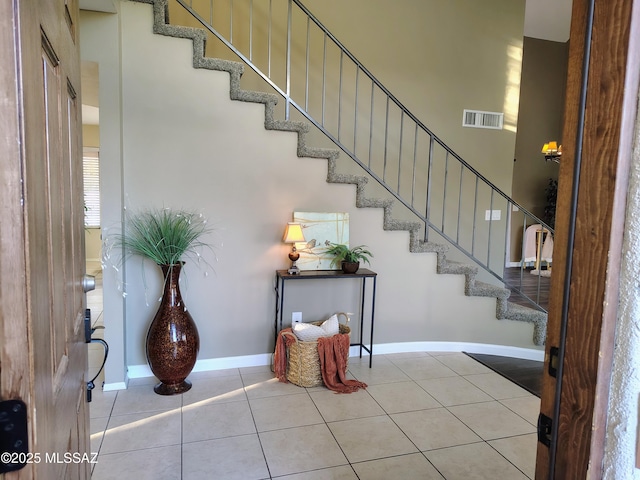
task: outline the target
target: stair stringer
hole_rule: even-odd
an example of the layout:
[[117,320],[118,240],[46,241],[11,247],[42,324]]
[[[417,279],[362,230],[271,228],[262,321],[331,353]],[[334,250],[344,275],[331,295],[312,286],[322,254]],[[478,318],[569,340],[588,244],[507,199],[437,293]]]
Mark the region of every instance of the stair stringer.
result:
[[207,34],[205,30],[191,27],[173,25],[169,24],[168,0],[133,0],[140,3],[147,3],[153,5],[153,33],[178,38],[191,39],[193,44],[193,67],[226,72],[230,74],[230,99],[239,101],[265,104],[265,129],[297,133],[297,157],[325,159],[328,161],[327,183],[356,185],[356,207],[361,208],[383,208],[383,230],[388,231],[409,231],[409,251],[413,253],[435,253],[437,257],[437,274],[456,274],[465,276],[465,296],[496,297],[496,319],[501,320],[509,320],[533,323],[533,343],[538,346],[544,345],[546,336],[547,314],[541,311],[508,302],[510,290],[477,280],[478,266],[448,260],[446,254],[450,246],[421,240],[420,233],[424,227],[422,223],[395,219],[392,214],[395,199],[368,198],[365,191],[368,180],[367,176],[339,173],[337,169],[337,160],[341,150],[307,146],[306,140],[310,127],[304,122],[277,120],[273,117],[279,98],[276,94],[244,90],[240,87],[240,80],[244,70],[244,64],[228,60],[206,57],[205,52]]

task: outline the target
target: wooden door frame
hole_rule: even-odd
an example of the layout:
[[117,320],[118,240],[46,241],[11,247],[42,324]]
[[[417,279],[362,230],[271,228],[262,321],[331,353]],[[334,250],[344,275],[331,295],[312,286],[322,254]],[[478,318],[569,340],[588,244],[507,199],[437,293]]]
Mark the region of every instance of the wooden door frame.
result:
[[0,133],[0,207],[0,337],[2,341],[0,348],[0,400],[19,398],[29,404],[31,390],[29,382],[24,380],[30,378],[29,364],[24,354],[29,348],[27,329],[27,294],[25,280],[26,267],[24,250],[25,238],[23,211],[22,205],[21,160],[24,156],[24,146],[19,142],[21,126],[20,120],[16,79],[18,74],[17,65],[18,39],[15,34],[14,23],[18,19],[12,2],[0,2],[0,45],[6,46],[0,49]]
[[[81,288],[84,260],[81,192],[79,99],[72,90],[80,88],[79,57],[75,30],[78,17],[77,0],[17,0],[0,3],[0,347],[0,400],[21,399],[27,406],[27,426],[28,448],[34,459],[18,470],[0,476],[7,479],[86,478],[90,476],[90,462],[46,461],[46,455],[70,453],[85,454],[90,446],[86,397],[87,346],[84,337],[84,295]],[[47,66],[57,67],[57,57],[46,47],[55,47],[60,57],[60,67],[48,84],[43,78]],[[55,275],[51,275],[54,255],[63,262]],[[55,217],[48,208],[52,202],[57,210]],[[38,219],[34,212],[47,212]],[[56,339],[58,351],[51,347]]]
[[[591,11],[590,0],[574,0],[572,16],[563,138],[564,152],[560,166],[553,276],[550,295],[549,324],[545,355],[545,373],[548,368],[550,347],[565,345],[559,363],[560,391],[556,396],[556,379],[544,373],[541,412],[553,420],[558,433],[550,448],[538,444],[536,479],[602,478],[603,459],[618,308],[619,279],[629,176],[636,120],[640,69],[640,0],[617,0],[595,1]],[[582,89],[586,71],[586,87]]]

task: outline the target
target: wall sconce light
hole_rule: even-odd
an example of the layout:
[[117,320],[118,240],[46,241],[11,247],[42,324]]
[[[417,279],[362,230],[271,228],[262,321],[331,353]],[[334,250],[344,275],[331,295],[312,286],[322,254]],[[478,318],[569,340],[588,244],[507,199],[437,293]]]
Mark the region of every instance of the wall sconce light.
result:
[[305,242],[301,224],[293,222],[289,222],[286,228],[283,240],[284,243],[292,243],[292,251],[288,255],[292,263],[288,271],[289,274],[299,274],[300,271],[295,262],[299,259],[300,255],[297,251],[296,247],[296,243]]
[[546,161],[553,161],[560,164],[560,158],[562,155],[562,145],[558,146],[556,141],[551,141],[544,144],[541,153],[543,153]]

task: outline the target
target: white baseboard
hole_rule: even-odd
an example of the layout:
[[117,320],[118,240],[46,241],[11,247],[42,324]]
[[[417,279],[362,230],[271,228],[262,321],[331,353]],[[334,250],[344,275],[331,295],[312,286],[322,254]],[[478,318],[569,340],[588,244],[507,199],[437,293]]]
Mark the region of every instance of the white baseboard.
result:
[[102,390],[106,392],[108,391],[125,390],[127,387],[127,382],[115,382],[113,383],[105,383],[103,386]]
[[[374,345],[374,355],[415,352],[463,352],[485,354],[540,361],[544,361],[544,350],[539,349],[465,342],[403,342]],[[272,354],[263,354],[198,360],[192,372],[212,371],[224,369],[271,365],[272,359]],[[141,378],[153,376],[149,365],[128,365],[127,374],[128,378]],[[127,388],[125,383],[114,383],[104,385],[104,391],[123,389]],[[358,346],[351,346],[350,351],[350,357],[359,356],[360,350]],[[368,356],[367,352],[363,349],[362,356]]]
[[[234,368],[238,368],[270,365],[272,354],[259,354],[254,355],[197,360],[192,372],[199,372],[219,370]],[[147,363],[142,365],[131,365],[127,367],[128,379],[138,378],[143,378],[153,376],[153,373]]]
[[544,361],[544,350],[540,349],[488,344],[465,342],[402,342],[400,343],[393,343],[374,346],[374,354],[386,354],[416,352],[463,352],[501,356],[530,360],[540,361]]

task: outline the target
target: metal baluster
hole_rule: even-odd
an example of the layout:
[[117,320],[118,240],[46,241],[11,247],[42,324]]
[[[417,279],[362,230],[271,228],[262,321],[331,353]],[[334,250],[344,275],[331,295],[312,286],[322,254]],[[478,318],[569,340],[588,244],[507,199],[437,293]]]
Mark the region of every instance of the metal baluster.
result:
[[342,106],[343,84],[343,61],[344,53],[341,49],[340,57],[339,72],[339,88],[338,111],[338,124],[337,137],[340,141],[341,127],[341,118]]
[[252,61],[253,59],[252,51],[253,39],[253,0],[250,0],[249,24],[249,60]]
[[368,163],[369,170],[371,168],[372,154],[372,146],[373,132],[374,110],[374,98],[375,84],[372,79],[371,96],[370,122],[369,142]]
[[268,28],[268,60],[267,77],[271,80],[271,64],[272,42],[272,0],[269,0]]
[[310,47],[310,19],[307,15],[307,28],[306,51],[306,56],[305,63],[306,61],[305,72],[305,111],[308,112],[309,110],[309,69]]
[[509,236],[511,223],[512,211],[512,204],[510,200],[507,200],[506,209],[507,209],[506,213],[505,226],[504,251],[504,255],[503,278],[504,276],[505,270],[508,266],[510,262],[510,247],[510,243]]
[[229,0],[230,16],[230,41],[232,45],[233,43],[233,0]]
[[404,113],[404,111],[401,111],[400,133],[399,140],[400,145],[399,146],[398,170],[397,188],[396,193],[400,194],[400,189],[401,181],[400,183],[401,175],[401,170],[402,162],[401,164],[402,157],[403,135]]
[[446,204],[447,192],[448,170],[448,164],[449,154],[447,151],[445,154],[445,169],[444,180],[443,195],[442,208],[441,231],[444,232],[445,230],[445,226]]
[[322,88],[322,120],[321,125],[324,126],[325,124],[325,111],[326,89],[326,51],[327,37],[326,32],[323,37],[323,65]]
[[461,210],[462,204],[461,206],[462,189],[463,183],[464,165],[460,162],[460,172],[459,193],[458,204],[457,215],[456,238],[456,243],[459,243],[460,224]]
[[489,268],[490,263],[491,245],[491,238],[493,219],[493,207],[494,195],[494,191],[492,188],[490,198],[490,213],[489,226],[488,239],[487,256],[487,260],[486,264]]
[[521,260],[520,277],[520,284],[519,286],[522,290],[523,282],[523,275],[526,268],[525,255],[525,236],[527,225],[527,218],[526,214],[523,214],[523,219],[522,242],[521,250],[522,254]]
[[412,177],[411,200],[411,207],[415,206],[414,205],[415,199],[415,192],[416,174],[417,152],[418,129],[418,125],[419,124],[415,123],[414,136],[414,145],[413,162]]
[[389,97],[387,96],[386,104],[385,117],[385,134],[384,138],[383,167],[383,175],[382,177],[383,181],[386,181],[387,154],[388,132],[389,108]]
[[356,64],[355,94],[354,118],[355,122],[354,127],[353,149],[353,153],[357,156],[357,142],[358,120],[359,115],[358,112],[358,100],[359,78],[360,67]]
[[472,239],[472,244],[471,253],[474,257],[475,245],[476,220],[477,214],[478,192],[478,183],[480,177],[476,176],[475,185],[474,205],[473,212],[473,216]]
[[[431,203],[431,199],[432,171],[433,164],[434,142],[434,138],[432,134],[430,137],[428,166],[427,192],[426,211],[426,219],[428,220],[431,218],[430,213]],[[425,225],[425,241],[428,241],[429,232],[428,225]]]
[[[214,12],[213,0],[210,0],[210,9],[209,22],[212,27],[213,25],[213,10]],[[192,4],[192,0],[191,0],[191,4]],[[192,8],[192,5],[191,6]]]
[[291,76],[291,42],[292,20],[292,2],[293,1],[289,0],[288,5],[287,30],[286,60],[286,88],[285,111],[285,119],[287,122],[290,118]]
[[538,266],[537,285],[536,294],[536,298],[535,303],[538,304],[540,303],[540,299],[541,279],[542,263],[541,254],[543,245],[544,235],[545,228],[541,225],[541,231],[539,239],[539,243],[536,247],[536,259]]

